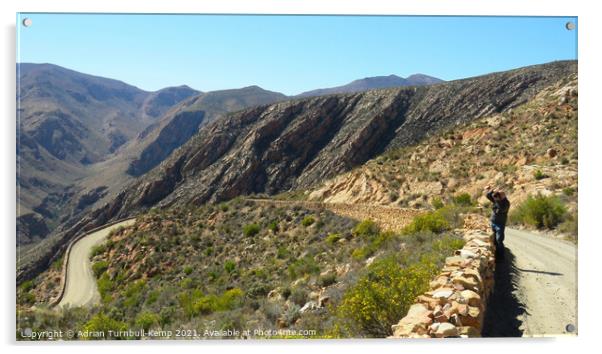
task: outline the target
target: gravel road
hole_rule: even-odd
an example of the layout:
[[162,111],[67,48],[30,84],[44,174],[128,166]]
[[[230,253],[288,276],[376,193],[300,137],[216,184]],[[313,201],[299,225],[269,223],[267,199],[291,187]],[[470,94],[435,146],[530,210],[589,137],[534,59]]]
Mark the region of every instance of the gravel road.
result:
[[97,289],[96,280],[93,274],[89,257],[93,247],[100,244],[104,241],[111,231],[121,226],[128,226],[134,223],[136,219],[130,219],[107,227],[90,234],[82,238],[73,245],[69,254],[65,292],[63,297],[57,306],[62,307],[68,304],[70,307],[91,305],[100,302],[100,296]]
[[[497,264],[495,289],[490,299],[483,328],[483,336],[525,336],[529,337],[569,335],[577,334],[577,247],[573,243],[520,230],[506,229],[506,258]],[[567,331],[567,325],[573,325],[575,330],[571,332]]]

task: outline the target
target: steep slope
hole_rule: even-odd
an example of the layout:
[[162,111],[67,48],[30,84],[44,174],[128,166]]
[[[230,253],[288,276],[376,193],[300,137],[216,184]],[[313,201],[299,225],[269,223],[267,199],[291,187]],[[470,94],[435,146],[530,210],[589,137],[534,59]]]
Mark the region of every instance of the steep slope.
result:
[[559,62],[428,87],[384,90],[353,94],[321,97],[287,102],[246,110],[204,127],[201,131],[157,169],[137,182],[133,189],[126,191],[110,207],[129,211],[156,205],[199,203],[229,199],[241,194],[258,193],[272,194],[292,189],[307,188],[348,170],[389,149],[412,144],[444,127],[465,123],[483,116],[510,109],[533,97],[538,91],[575,72],[576,63]]
[[428,206],[435,199],[466,193],[484,205],[488,203],[482,192],[485,186],[491,185],[504,189],[513,204],[517,205],[529,195],[557,195],[565,201],[570,211],[576,212],[577,204],[577,74],[572,74],[547,87],[528,102],[509,111],[491,115],[467,124],[451,128],[415,145],[399,149],[394,149],[354,170],[325,182],[308,194],[308,199],[332,203],[358,203],[413,207]]
[[158,123],[141,133],[132,145],[143,148],[138,157],[129,164],[127,173],[134,176],[139,176],[147,172],[158,164],[174,150],[187,141],[198,129],[201,124],[207,124],[223,114],[240,110],[244,108],[260,105],[268,104],[286,99],[286,96],[280,93],[268,91],[256,86],[252,86],[244,88],[209,92],[194,97],[174,109],[166,116],[161,119]]
[[226,113],[257,105],[272,103],[287,98],[282,94],[269,91],[253,86],[237,89],[201,93],[186,86],[170,87],[154,92],[146,92],[118,81],[83,74],[49,64],[19,64],[19,140],[17,145],[19,202],[18,243],[24,244],[36,241],[44,237],[58,225],[96,205],[108,201],[134,177],[141,175],[154,167],[197,132],[199,128]]
[[345,85],[329,88],[317,89],[301,93],[296,97],[311,97],[332,94],[349,93],[360,92],[375,89],[410,86],[418,86],[429,85],[443,82],[443,80],[423,74],[414,74],[407,78],[403,78],[395,75],[370,77],[355,80]]
[[119,81],[83,74],[54,65],[21,63],[17,65],[17,87],[18,123],[17,160],[19,197],[18,218],[18,242],[26,243],[44,236],[58,221],[61,200],[68,199],[74,192],[70,188],[73,183],[88,175],[89,166],[105,159],[155,121],[174,104],[198,92],[186,87],[167,88],[153,93],[144,91]]
[[85,210],[99,206],[111,200],[129,183],[137,176],[144,174],[156,166],[191,137],[198,132],[199,128],[219,118],[228,112],[234,111],[260,104],[272,103],[287,98],[282,94],[261,89],[255,86],[245,88],[208,92],[189,98],[172,108],[162,117],[121,148],[118,152],[102,162],[90,166],[90,175],[80,180],[73,188],[78,191],[71,199],[83,201],[74,208],[71,204],[71,212],[66,212],[64,220],[75,218]]

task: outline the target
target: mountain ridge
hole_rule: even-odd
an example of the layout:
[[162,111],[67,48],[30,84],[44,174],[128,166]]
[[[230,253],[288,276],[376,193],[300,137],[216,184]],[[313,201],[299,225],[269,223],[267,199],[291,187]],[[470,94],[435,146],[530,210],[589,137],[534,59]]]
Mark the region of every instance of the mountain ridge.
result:
[[393,74],[386,76],[375,76],[358,79],[346,84],[334,87],[317,89],[303,92],[294,97],[309,97],[332,94],[360,92],[375,89],[380,89],[396,87],[429,85],[444,82],[443,80],[423,74],[414,74],[405,78]]

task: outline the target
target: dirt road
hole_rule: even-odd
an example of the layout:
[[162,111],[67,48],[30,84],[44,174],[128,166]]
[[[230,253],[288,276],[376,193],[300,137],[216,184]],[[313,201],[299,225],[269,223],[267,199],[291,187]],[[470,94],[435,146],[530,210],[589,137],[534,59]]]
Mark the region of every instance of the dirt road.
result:
[[416,209],[391,207],[389,206],[360,204],[334,203],[327,203],[312,201],[297,201],[269,199],[252,199],[250,198],[246,200],[261,204],[268,204],[280,206],[297,206],[309,209],[317,210],[326,209],[338,215],[355,219],[360,221],[369,219],[373,221],[384,230],[400,231],[405,226],[418,214],[424,213],[424,210]]
[[[506,256],[505,260],[497,264],[495,279],[496,283],[494,291],[490,299],[483,328],[483,336],[553,336],[577,333],[577,247],[572,243],[519,230],[506,229]],[[572,325],[576,329],[572,332],[567,331],[567,325]]]
[[93,274],[89,257],[93,247],[102,243],[113,229],[123,226],[128,226],[134,223],[136,219],[130,219],[107,227],[90,234],[77,241],[72,247],[69,254],[64,295],[57,306],[61,307],[68,305],[72,307],[79,306],[86,306],[99,302],[100,298],[96,284],[96,280]]

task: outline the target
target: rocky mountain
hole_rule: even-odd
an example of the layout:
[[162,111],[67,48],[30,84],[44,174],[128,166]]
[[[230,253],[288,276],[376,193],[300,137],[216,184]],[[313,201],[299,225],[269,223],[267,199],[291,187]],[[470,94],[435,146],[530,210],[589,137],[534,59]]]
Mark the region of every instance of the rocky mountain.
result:
[[206,124],[223,114],[240,110],[248,107],[267,104],[286,99],[286,96],[280,93],[268,91],[256,86],[252,86],[239,89],[224,90],[210,92],[195,96],[177,107],[155,124],[148,128],[139,135],[133,145],[142,148],[138,156],[129,164],[127,172],[133,176],[139,176],[147,172],[158,164],[174,150],[187,141],[192,135],[196,133],[200,125]]
[[62,226],[51,239],[46,240],[22,257],[19,271],[20,277],[25,277],[44,267],[69,239],[79,232],[103,224],[108,221],[136,214],[148,208],[222,201],[241,195],[257,193],[274,194],[294,190],[305,190],[319,186],[323,182],[364,163],[374,157],[394,149],[415,144],[442,130],[510,110],[534,98],[541,90],[577,72],[576,61],[561,61],[429,86],[388,89],[301,99],[254,107],[231,114],[205,125],[186,143],[177,149],[159,165],[137,179],[102,206]]
[[154,92],[147,92],[118,81],[84,74],[49,64],[24,64],[17,65],[19,117],[17,153],[19,201],[18,222],[18,243],[29,243],[44,237],[58,225],[100,201],[111,198],[134,176],[142,175],[161,161],[198,131],[199,126],[208,123],[225,113],[260,104],[265,104],[285,99],[283,94],[267,91],[255,86],[238,89],[202,93],[186,86],[170,87]]
[[518,205],[531,195],[558,196],[570,213],[577,213],[577,163],[578,87],[576,73],[560,79],[541,91],[529,101],[510,110],[486,116],[463,125],[451,127],[422,141],[416,145],[390,150],[352,171],[339,175],[308,191],[307,200],[331,203],[363,204],[402,207],[425,208],[451,197],[459,195],[464,195],[484,206],[489,203],[483,193],[485,186],[490,185],[504,190],[513,204]]
[[410,86],[421,86],[434,84],[443,82],[443,80],[423,74],[415,74],[405,78],[394,75],[369,77],[356,80],[344,85],[330,88],[317,89],[301,93],[296,97],[310,97],[331,94],[348,93],[359,92],[376,89],[397,87]]
[[169,88],[153,93],[144,91],[119,81],[83,74],[54,65],[21,63],[17,65],[18,140],[17,155],[19,197],[18,224],[18,240],[25,243],[44,236],[57,220],[56,202],[70,194],[69,187],[76,181],[86,176],[89,166],[105,159],[155,121],[174,104],[199,92],[186,87]]

